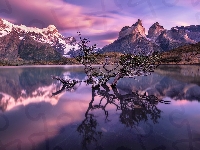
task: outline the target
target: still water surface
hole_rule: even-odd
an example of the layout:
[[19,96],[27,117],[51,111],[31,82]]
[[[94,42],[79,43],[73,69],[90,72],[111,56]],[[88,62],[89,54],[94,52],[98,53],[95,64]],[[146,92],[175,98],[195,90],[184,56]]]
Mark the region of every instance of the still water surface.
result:
[[[62,86],[58,81],[51,79],[51,74],[65,78],[70,78],[84,80],[85,75],[81,66],[42,66],[12,67],[0,67],[0,150],[79,150],[80,149],[115,150],[200,150],[200,66],[170,66],[160,66],[155,72],[148,76],[143,77],[121,79],[117,86],[117,94],[113,92],[108,83],[108,91],[102,88],[97,91],[92,91],[91,87],[82,83],[73,91],[65,91],[53,96],[51,94],[59,90]],[[112,103],[106,105],[106,107],[97,107],[101,99],[104,106],[107,100],[116,97],[120,99],[123,95],[136,91],[140,94],[148,93],[148,95],[153,95],[163,100],[171,100],[170,104],[157,103],[152,107],[146,108],[136,107],[131,110],[126,108],[117,110],[117,106]],[[91,106],[91,100],[95,105]]]

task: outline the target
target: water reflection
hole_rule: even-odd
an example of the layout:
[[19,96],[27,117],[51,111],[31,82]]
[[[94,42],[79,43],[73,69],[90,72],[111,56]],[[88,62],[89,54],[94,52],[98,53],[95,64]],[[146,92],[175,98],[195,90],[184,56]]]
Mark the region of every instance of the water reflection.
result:
[[58,89],[63,85],[61,85],[57,82],[53,80],[52,81],[51,75],[59,76],[64,78],[73,75],[79,74],[79,78],[83,77],[85,76],[79,72],[83,73],[81,68],[80,66],[78,70],[76,67],[46,67],[42,66],[40,67],[5,67],[7,68],[1,67],[0,70],[0,83],[1,81],[0,88],[0,110],[3,111],[10,110],[19,105],[28,105],[29,103],[33,103],[43,101],[49,102],[53,105],[55,105],[61,96],[59,95],[56,97],[52,97],[52,92]]
[[200,101],[200,86],[197,84],[200,83],[199,76],[195,78],[195,77],[188,76],[186,77],[179,72],[173,71],[168,71],[165,69],[162,70],[158,68],[152,76],[148,76],[144,78],[140,77],[139,77],[135,80],[124,79],[119,82],[119,87],[123,90],[129,91],[138,90],[140,94],[145,92],[149,94],[153,94],[158,97],[162,99],[163,98],[168,97],[175,100],[184,100],[186,99],[191,101],[195,100],[196,101]]
[[[104,149],[116,150],[125,149],[136,149],[140,150],[147,149],[153,150],[154,149],[198,149],[200,133],[199,126],[200,122],[199,115],[200,114],[199,105],[200,98],[199,91],[199,78],[198,73],[194,73],[196,69],[192,70],[195,75],[182,71],[187,68],[171,68],[165,69],[161,67],[156,72],[149,76],[145,77],[139,77],[135,79],[123,79],[119,81],[117,88],[112,87],[108,84],[101,87],[97,87],[92,89],[82,84],[70,92],[57,81],[52,79],[51,75],[59,76],[65,79],[76,79],[83,80],[85,77],[82,67],[15,67],[13,68],[0,68],[0,80],[2,84],[0,86],[0,107],[2,111],[0,114],[0,149],[21,150],[34,149],[38,150],[43,149]],[[171,100],[170,105],[164,105],[162,99],[166,101]],[[187,146],[190,141],[190,147]],[[62,90],[56,94],[61,88]],[[191,70],[193,66],[188,70]]]
[[[84,69],[83,67],[36,67],[2,68],[1,66],[0,71],[0,110],[3,111],[10,110],[16,106],[21,104],[26,105],[31,102],[42,101],[48,101],[52,104],[55,105],[59,99],[60,95],[57,97],[52,97],[53,91],[58,91],[62,85],[58,84],[58,82],[51,79],[51,75],[58,76],[63,78],[76,79],[82,80],[85,78]],[[144,77],[137,77],[136,80],[132,79],[124,79],[120,80],[118,88],[128,92],[134,91],[138,91],[140,95],[145,93],[156,96],[161,99],[164,97],[168,97],[179,100],[183,99],[192,100],[200,100],[200,94],[199,89],[200,81],[199,74],[200,66],[159,66],[153,75]],[[66,89],[64,87],[60,92]]]
[[200,66],[198,65],[162,65],[158,67],[155,72],[161,75],[167,76],[175,79],[182,82],[187,83],[193,83],[199,85],[200,85]]
[[[160,102],[161,103],[169,104],[171,102],[169,101],[159,100],[156,96],[152,95],[147,96],[146,93],[143,95],[139,95],[138,92],[134,92],[123,94],[121,94],[115,86],[113,86],[109,87],[109,86],[105,84],[101,86],[91,87],[92,93],[92,99],[89,103],[88,109],[87,110],[85,114],[85,118],[79,126],[78,125],[77,131],[81,134],[83,139],[82,142],[82,147],[83,149],[87,149],[88,144],[95,143],[96,147],[95,149],[100,148],[102,147],[100,146],[99,146],[98,142],[102,135],[102,131],[96,129],[98,124],[93,113],[91,112],[97,109],[103,110],[103,111],[105,115],[105,121],[108,121],[109,112],[107,109],[108,104],[113,105],[116,107],[116,111],[120,111],[121,113],[119,117],[120,117],[120,121],[121,123],[126,125],[126,127],[137,128],[137,127],[140,123],[141,122],[147,123],[148,120],[151,120],[154,124],[158,122],[158,118],[159,120],[162,111],[155,106]],[[53,93],[53,95],[60,94],[60,93],[66,86],[66,82],[59,78],[60,81],[64,83],[65,83],[61,89],[57,92]],[[95,97],[98,97],[99,100],[95,101]],[[69,90],[68,87],[67,90]]]

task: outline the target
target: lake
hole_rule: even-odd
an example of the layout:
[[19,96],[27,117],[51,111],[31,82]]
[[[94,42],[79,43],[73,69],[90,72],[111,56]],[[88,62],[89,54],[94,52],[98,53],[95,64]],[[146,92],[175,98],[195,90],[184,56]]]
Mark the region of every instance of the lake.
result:
[[[94,90],[89,86],[82,83],[76,86],[75,89],[69,91],[65,90],[57,94],[51,95],[62,88],[62,84],[58,81],[51,78],[51,74],[66,79],[74,79],[85,80],[84,68],[80,66],[30,66],[8,67],[0,67],[0,150],[77,150],[81,149],[98,150],[193,150],[199,150],[200,144],[200,66],[192,65],[172,66],[174,65],[161,65],[151,75],[143,77],[129,78],[124,78],[119,81],[116,89],[111,88],[109,82],[107,87]],[[133,108],[129,101],[125,104],[119,99],[123,99],[126,95],[130,96],[130,93],[134,93],[133,97],[137,98],[137,94],[144,95],[145,91],[147,96],[152,95],[163,101],[157,102],[144,102],[141,107],[140,102],[136,100]],[[170,103],[164,103],[164,101],[170,101]]]

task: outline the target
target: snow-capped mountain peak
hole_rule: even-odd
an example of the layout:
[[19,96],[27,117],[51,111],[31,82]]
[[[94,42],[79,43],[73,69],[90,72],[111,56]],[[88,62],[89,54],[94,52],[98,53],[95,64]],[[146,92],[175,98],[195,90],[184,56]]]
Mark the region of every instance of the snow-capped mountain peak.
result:
[[73,50],[77,50],[78,49],[78,45],[75,38],[73,37],[69,37],[65,38],[62,34],[60,34],[57,28],[53,25],[49,25],[48,27],[41,29],[34,27],[28,27],[24,25],[15,25],[6,20],[2,19],[0,19],[0,37],[2,37],[8,34],[13,30],[17,32],[19,36],[20,41],[21,40],[27,35],[31,36],[34,40],[43,43],[47,43],[51,45],[53,47],[59,52],[64,55],[67,55],[73,48]]

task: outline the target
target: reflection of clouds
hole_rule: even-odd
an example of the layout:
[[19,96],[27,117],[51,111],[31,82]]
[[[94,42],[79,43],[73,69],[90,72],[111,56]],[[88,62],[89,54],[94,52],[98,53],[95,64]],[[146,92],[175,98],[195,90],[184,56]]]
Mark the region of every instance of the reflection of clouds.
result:
[[174,105],[179,105],[177,106],[182,105],[189,105],[191,102],[185,99],[180,100],[176,101],[176,103],[171,103]]

